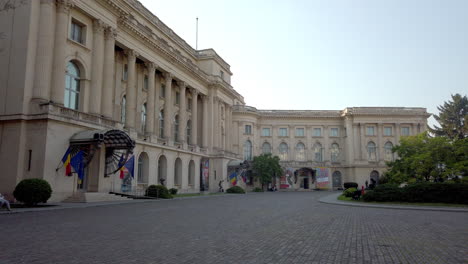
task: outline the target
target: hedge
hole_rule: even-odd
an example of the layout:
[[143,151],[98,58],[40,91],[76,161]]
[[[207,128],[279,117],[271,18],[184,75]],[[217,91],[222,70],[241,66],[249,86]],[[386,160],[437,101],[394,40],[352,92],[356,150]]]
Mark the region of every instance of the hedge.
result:
[[229,188],[225,191],[228,193],[233,193],[244,194],[245,192],[243,188],[242,190],[242,188],[238,186],[234,186]]
[[343,185],[345,190],[351,188],[356,188],[356,189],[358,188],[358,184],[355,182],[345,182]]
[[173,198],[166,187],[162,185],[149,185],[145,192],[145,196],[154,197],[158,198],[169,199]]

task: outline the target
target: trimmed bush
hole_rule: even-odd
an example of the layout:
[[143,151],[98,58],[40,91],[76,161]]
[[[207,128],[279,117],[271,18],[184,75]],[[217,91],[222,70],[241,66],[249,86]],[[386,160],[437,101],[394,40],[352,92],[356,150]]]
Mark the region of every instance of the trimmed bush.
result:
[[355,188],[350,188],[346,189],[343,193],[343,195],[346,197],[353,197],[355,191],[357,191],[357,189]]
[[245,192],[243,188],[242,190],[242,188],[238,186],[234,186],[229,188],[225,191],[228,193],[233,193],[244,194]]
[[[374,201],[401,201],[402,199],[402,195],[403,191],[398,185],[394,184],[380,184],[375,187],[373,191],[374,191]],[[367,198],[370,199],[371,196]]]
[[258,187],[255,187],[253,190],[253,192],[264,192],[262,188]]
[[172,195],[176,195],[178,191],[178,189],[174,188],[170,188],[172,189],[169,189],[170,194]]
[[149,185],[145,192],[145,196],[160,198],[165,199],[169,199],[173,198],[166,187],[162,185]]
[[343,185],[345,190],[349,188],[356,188],[356,189],[358,188],[358,184],[354,182],[345,182]]
[[13,193],[15,199],[29,206],[33,206],[38,204],[36,203],[46,203],[49,198],[51,197],[52,191],[50,184],[46,180],[40,179],[25,179],[20,182],[16,187]]
[[442,183],[422,182],[408,185],[403,188],[403,197],[405,201],[410,202],[442,203],[449,203],[468,204],[468,184],[464,183],[450,183],[446,182]]
[[366,191],[364,195],[362,197],[365,202],[369,202],[376,201],[376,195],[375,191],[371,190],[370,191]]

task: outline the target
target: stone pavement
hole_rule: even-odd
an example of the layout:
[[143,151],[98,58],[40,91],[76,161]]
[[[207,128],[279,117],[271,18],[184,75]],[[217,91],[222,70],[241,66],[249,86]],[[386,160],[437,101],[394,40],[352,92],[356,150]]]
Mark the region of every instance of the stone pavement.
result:
[[208,196],[197,199],[184,199],[118,204],[109,206],[100,206],[0,215],[1,236],[0,243],[0,264],[18,263],[468,263],[468,214],[457,212],[423,211],[341,206],[320,203],[318,199],[331,194],[328,192],[277,192],[241,195]]

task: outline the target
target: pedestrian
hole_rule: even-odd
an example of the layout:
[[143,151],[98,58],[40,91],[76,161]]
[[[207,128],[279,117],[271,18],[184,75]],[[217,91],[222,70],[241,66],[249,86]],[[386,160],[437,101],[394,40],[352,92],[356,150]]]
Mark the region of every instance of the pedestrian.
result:
[[0,192],[0,209],[2,208],[4,204],[6,204],[7,210],[10,211],[11,211],[11,209],[9,201],[5,199],[5,198]]
[[364,186],[362,186],[361,191],[361,195],[362,197],[365,193],[365,190]]

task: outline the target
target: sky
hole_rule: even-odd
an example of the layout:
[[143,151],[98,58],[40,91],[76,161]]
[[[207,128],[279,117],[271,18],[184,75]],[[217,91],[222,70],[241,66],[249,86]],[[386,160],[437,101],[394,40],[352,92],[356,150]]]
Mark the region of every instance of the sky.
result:
[[[190,45],[196,47],[196,17],[198,17],[198,49],[213,48],[230,66],[233,73],[231,84],[244,97],[246,104],[261,109],[341,110],[346,107],[381,106],[424,107],[431,113],[438,114],[437,106],[451,99],[451,94],[468,95],[468,1],[464,0],[242,0],[230,1],[208,0],[174,0],[168,1],[140,0],[144,5]],[[428,122],[432,126],[435,122],[432,116]]]

